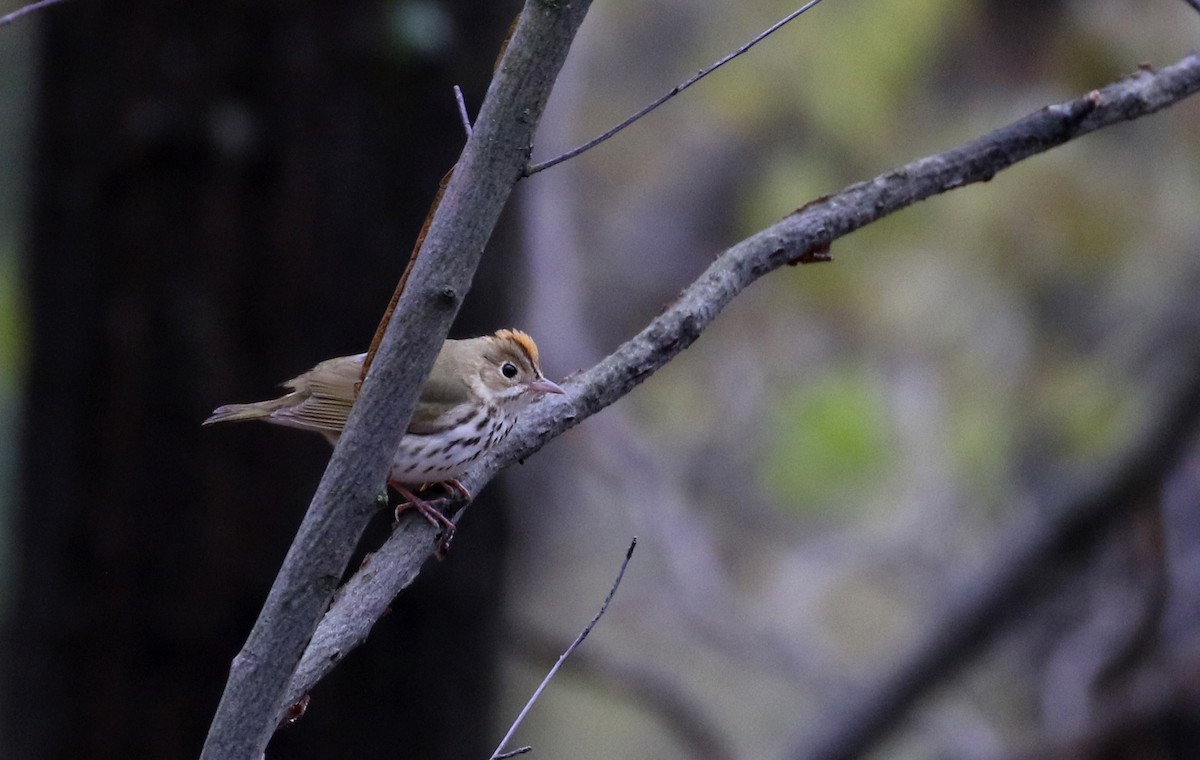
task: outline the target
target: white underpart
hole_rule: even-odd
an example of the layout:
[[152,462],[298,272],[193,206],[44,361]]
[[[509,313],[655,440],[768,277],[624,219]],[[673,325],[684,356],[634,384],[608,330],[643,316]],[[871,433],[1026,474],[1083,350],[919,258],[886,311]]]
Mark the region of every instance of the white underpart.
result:
[[512,409],[505,409],[506,414],[493,408],[488,420],[481,426],[480,421],[483,409],[464,409],[457,417],[448,415],[456,424],[445,431],[427,435],[405,434],[394,458],[388,479],[407,485],[418,485],[455,479],[464,474],[484,452],[505,438],[517,419]]

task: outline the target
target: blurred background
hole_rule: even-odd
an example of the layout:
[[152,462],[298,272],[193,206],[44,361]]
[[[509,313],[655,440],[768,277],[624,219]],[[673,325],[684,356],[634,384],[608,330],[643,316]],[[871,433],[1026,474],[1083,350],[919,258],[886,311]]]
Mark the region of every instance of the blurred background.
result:
[[[1200,279],[1200,100],[1095,134],[971,187],[926,201],[834,244],[833,263],[778,271],[748,290],[693,347],[626,398],[503,476],[467,514],[448,560],[430,564],[363,646],[314,691],[308,717],[278,735],[267,757],[487,757],[547,668],[597,610],[633,534],[640,545],[614,605],[540,701],[516,740],[541,757],[810,758],[818,739],[933,632],[950,599],[971,599],[981,573],[1005,559],[1015,527],[1041,525],[1075,474],[1101,481],[1187,366]],[[329,455],[322,439],[266,426],[198,428],[216,404],[267,398],[277,383],[330,356],[364,350],[392,291],[437,185],[464,141],[451,88],[459,83],[474,114],[517,2],[130,2],[118,9],[72,0],[0,29],[0,572],[5,634],[0,744],[5,758],[191,758],[197,755],[231,661],[250,628]],[[513,324],[535,335],[552,379],[590,366],[643,326],[722,250],[811,200],[1150,66],[1169,65],[1196,44],[1200,15],[1181,1],[830,0],[602,147],[521,183],[454,332],[473,335]],[[889,758],[1055,756],[1072,740],[1096,739],[1084,757],[1192,758],[1200,745],[1196,689],[1200,667],[1200,449],[1193,445],[1097,539],[1071,548],[1038,573],[1040,595],[990,620],[988,638],[931,689],[871,756]],[[611,0],[594,5],[557,85],[533,153],[541,161],[597,134],[792,11],[793,4]],[[1157,712],[1145,693],[1192,695]],[[387,536],[382,515],[363,549]]]

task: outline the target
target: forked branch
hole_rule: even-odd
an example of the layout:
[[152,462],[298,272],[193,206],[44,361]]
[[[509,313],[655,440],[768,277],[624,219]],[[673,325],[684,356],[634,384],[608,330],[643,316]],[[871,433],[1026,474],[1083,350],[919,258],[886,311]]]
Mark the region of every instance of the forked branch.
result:
[[[505,466],[530,456],[555,437],[624,396],[696,340],[730,302],[757,279],[786,265],[820,260],[833,241],[890,214],[938,194],[989,179],[1013,164],[1104,127],[1147,116],[1200,90],[1200,54],[1193,54],[1157,72],[1144,71],[1073,100],[1047,107],[961,147],[911,163],[812,202],[768,228],[724,251],[678,298],[642,330],[596,366],[564,383],[570,399],[542,401],[525,414],[510,436],[461,481],[475,494]],[[289,704],[305,694],[338,660],[365,638],[383,608],[416,576],[434,541],[433,528],[414,520],[405,522],[373,556],[370,579],[352,578],[317,630],[288,690]]]
[[[283,706],[298,702],[283,696],[302,656],[324,614],[356,544],[373,512],[375,496],[385,481],[393,455],[407,426],[418,394],[473,277],[483,251],[512,189],[524,170],[534,132],[570,44],[588,9],[588,0],[554,4],[532,1],[523,9],[464,148],[412,268],[411,286],[403,288],[346,426],[255,625],[233,664],[201,755],[202,760],[259,760],[281,717]],[[430,545],[415,551],[427,556]]]

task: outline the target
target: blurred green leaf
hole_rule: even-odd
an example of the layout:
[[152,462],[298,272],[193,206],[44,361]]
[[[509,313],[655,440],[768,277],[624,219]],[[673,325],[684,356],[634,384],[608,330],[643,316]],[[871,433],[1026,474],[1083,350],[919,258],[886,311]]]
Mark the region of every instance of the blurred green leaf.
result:
[[859,502],[882,482],[892,463],[889,441],[892,437],[890,418],[880,383],[861,367],[832,369],[822,377],[796,385],[786,391],[773,415],[763,462],[762,477],[768,489],[783,501],[818,510],[849,507]]

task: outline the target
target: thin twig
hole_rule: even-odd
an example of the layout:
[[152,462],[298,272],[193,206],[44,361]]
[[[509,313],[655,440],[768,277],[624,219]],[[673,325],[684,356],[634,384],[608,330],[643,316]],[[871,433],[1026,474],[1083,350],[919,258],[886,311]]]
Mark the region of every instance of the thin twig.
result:
[[472,127],[465,103],[465,99],[459,86],[455,83],[453,89],[458,107],[461,120],[467,137],[470,138],[472,131]]
[[[698,760],[731,760],[737,756],[720,724],[703,704],[681,685],[674,671],[660,667],[649,658],[623,658],[593,649],[576,651],[565,671],[587,680],[589,684],[610,690],[621,704],[627,704],[641,714],[657,719],[660,725],[672,734],[681,746],[683,755]],[[547,635],[526,625],[509,633],[509,644],[521,658],[537,663],[553,661],[558,652],[558,644]]]
[[512,737],[544,690],[567,658],[580,646],[606,611],[620,584],[637,544],[637,537],[634,536],[628,548],[618,574],[609,592],[595,616],[557,660],[512,724],[492,755],[491,760],[498,760],[509,755],[502,755],[505,746]]
[[28,14],[49,6],[62,2],[64,0],[39,0],[39,1],[23,7],[0,18],[0,27],[7,25]]
[[527,177],[579,155],[604,142],[656,109],[672,98],[729,62],[738,57],[797,17],[818,4],[822,0],[810,0],[806,4],[791,13],[734,51],[675,87],[665,94],[604,133],[577,147],[547,161],[530,166],[525,173]]
[[522,747],[515,749],[493,757],[493,760],[505,760],[532,751],[532,746],[527,745]]

